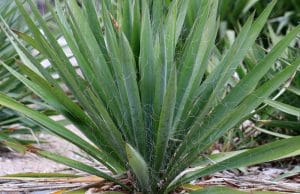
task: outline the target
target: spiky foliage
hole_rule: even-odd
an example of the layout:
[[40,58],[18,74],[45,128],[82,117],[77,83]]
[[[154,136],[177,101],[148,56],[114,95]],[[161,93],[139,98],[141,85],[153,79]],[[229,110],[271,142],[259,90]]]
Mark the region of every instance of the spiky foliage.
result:
[[[0,93],[0,104],[20,112],[59,136],[79,147],[91,157],[111,170],[113,175],[105,173],[83,163],[46,151],[31,146],[19,148],[115,182],[125,188],[130,189],[117,178],[126,171],[134,177],[133,189],[145,193],[166,193],[180,185],[202,176],[221,170],[272,160],[296,154],[300,147],[300,137],[295,137],[270,143],[250,150],[238,152],[214,164],[200,168],[194,165],[201,154],[227,131],[244,119],[294,73],[299,66],[299,57],[269,80],[263,83],[259,82],[269,70],[285,49],[300,31],[300,26],[296,27],[265,56],[234,88],[227,92],[224,86],[235,72],[256,40],[276,2],[271,2],[256,20],[250,16],[231,47],[220,61],[211,61],[211,53],[215,46],[215,40],[218,29],[218,1],[202,0],[194,20],[185,21],[185,17],[190,10],[189,1],[185,0],[164,1],[158,0],[99,1],[85,0],[80,3],[70,0],[63,7],[58,1],[52,15],[76,60],[77,64],[71,63],[31,0],[27,1],[41,29],[37,27],[20,2],[16,0],[18,7],[28,24],[32,34],[19,33],[19,39],[8,27],[3,19],[1,26],[17,50],[23,62],[23,75],[3,63],[7,69],[46,102],[67,118],[87,137],[88,141],[43,115]],[[66,95],[60,84],[40,64],[23,45],[20,38],[30,44],[49,60],[54,69],[73,96]],[[214,68],[210,73],[206,72],[213,64]],[[186,25],[190,25],[189,31],[184,30]]]
[[[300,110],[299,103],[300,105],[300,82],[299,71],[297,71],[286,83],[272,94],[269,98],[265,100],[265,104],[258,109],[251,119],[255,124],[257,126],[249,126],[247,130],[254,131],[259,131],[273,136],[283,138],[287,138],[291,135],[298,135],[300,124],[299,120]],[[239,78],[242,78],[266,56],[266,50],[269,50],[284,37],[282,30],[282,26],[279,21],[279,25],[275,27],[269,24],[267,28],[267,32],[259,42],[260,43],[253,46],[251,51],[247,54],[242,66],[238,67],[236,81],[231,81],[230,85],[234,86]],[[285,67],[289,65],[295,59],[300,56],[300,48],[299,50],[300,42],[298,38],[290,43],[289,47],[283,52],[278,61],[276,61],[269,72],[264,77],[261,81],[261,83],[273,77],[276,73],[281,71]],[[266,138],[266,135],[262,135],[254,139],[258,142],[264,142],[272,140],[272,137]],[[226,42],[230,44],[234,38],[234,33],[229,32],[227,38],[228,38]],[[287,33],[291,30],[293,25],[290,22],[285,24],[288,26]]]
[[[262,127],[268,130],[263,129],[262,132],[279,132],[272,135],[278,136],[279,134],[294,135],[299,135],[300,119],[300,73],[298,70],[290,79],[269,98],[264,101],[265,105],[261,107],[257,113],[256,118],[252,119],[256,122],[257,127],[254,127],[260,131]],[[272,71],[265,76],[265,80],[270,79],[277,72],[282,71],[280,70],[290,64],[292,60],[300,56],[300,50],[299,48],[300,44],[299,40],[291,42],[289,49],[286,49],[282,55],[280,60],[272,67]],[[255,55],[249,56],[250,60],[247,62],[251,63],[256,56],[259,61],[258,55],[265,56],[264,49],[258,47],[255,53],[251,53]],[[279,41],[283,37],[277,35],[273,32],[271,27],[269,27],[271,32],[270,40],[273,44]],[[284,135],[281,137],[288,138],[289,136]]]
[[[18,141],[22,143],[31,143],[34,141],[30,141],[13,138],[8,135],[17,134],[32,134],[33,131],[39,131],[40,127],[17,112],[7,108],[0,106],[0,135],[10,141],[10,143],[5,142],[5,144],[10,144],[12,140],[13,142]],[[0,65],[0,91],[26,104],[34,104],[35,108],[40,111],[45,111],[45,106],[41,105],[40,101],[33,94],[24,84],[11,74],[7,70],[4,66]],[[13,30],[17,29],[24,32],[28,32],[25,22],[19,12],[16,6],[12,1],[8,0],[2,0],[0,3],[0,14],[6,21],[8,26]],[[18,72],[20,70],[17,63],[19,59],[16,51],[6,36],[4,31],[0,30],[0,60]],[[54,111],[47,111],[48,115],[54,114]],[[36,56],[38,60],[42,60],[41,56]]]
[[[0,64],[0,91],[14,97],[19,100],[23,99],[31,93],[20,81],[13,76]],[[16,132],[15,128],[10,127],[12,124],[23,123],[23,128],[24,126],[32,128],[37,127],[33,123],[21,116],[16,112],[11,110],[4,107],[0,107],[0,135],[10,138],[6,135],[11,134]],[[4,0],[0,2],[0,13],[2,17],[6,20],[8,25],[13,29],[25,30],[26,26],[24,21],[18,12],[17,7],[8,0]],[[5,31],[0,30],[0,59],[8,65],[18,71],[17,63],[16,65],[17,53],[13,47],[10,43],[4,32]],[[17,130],[19,134],[19,132],[26,133],[31,133],[27,130]]]
[[[259,144],[272,141],[276,138],[288,138],[292,135],[298,135],[300,125],[299,118],[300,111],[299,106],[300,102],[299,89],[299,70],[281,87],[272,94],[269,99],[265,100],[266,104],[261,106],[249,120],[245,122],[242,126],[238,126],[234,129],[229,131],[220,141],[225,145],[218,149],[226,150],[231,150],[235,147],[242,148]],[[249,51],[242,65],[237,68],[237,73],[227,84],[229,89],[235,86],[244,75],[251,71],[251,69],[263,59],[269,50],[284,37],[284,35],[292,29],[298,22],[300,18],[299,11],[299,6],[296,1],[280,2],[275,5],[267,25],[265,26],[256,43]],[[251,10],[255,9],[256,13],[261,13],[268,2],[268,1],[247,0],[243,1],[223,0],[220,5],[221,23],[218,39],[217,48],[214,52],[214,60],[221,60],[226,52],[230,47],[235,39],[240,27],[239,23],[244,23]],[[262,83],[272,77],[276,73],[286,66],[299,56],[300,52],[300,40],[291,41],[290,45],[272,67],[270,72],[267,73],[261,81]],[[196,11],[200,1],[192,0],[191,6]],[[195,12],[189,14],[190,19],[195,18]]]
[[[299,91],[300,87],[299,76],[299,70],[293,74],[289,80],[275,91],[253,114],[242,126],[237,126],[234,130],[230,130],[229,133],[220,140],[225,144],[222,148],[222,150],[230,150],[234,147],[243,148],[247,145],[250,146],[272,141],[276,138],[288,138],[292,135],[298,135],[300,125],[299,118],[300,111],[299,106],[300,100]],[[283,32],[279,29],[281,25],[274,27],[269,24],[263,34],[248,52],[242,64],[237,68],[236,73],[227,83],[228,89],[232,88],[249,72],[258,64],[260,64],[261,60],[267,55],[268,51],[284,37]],[[261,84],[273,77],[277,73],[287,66],[300,56],[300,39],[294,39],[281,55],[279,59],[272,66],[269,72],[261,79],[260,84]],[[223,54],[230,48],[236,38],[235,31],[226,28],[225,35],[219,42],[218,47],[214,51],[214,60],[220,60],[223,58]],[[288,24],[287,33],[293,28],[292,24]],[[242,132],[246,130],[246,134]]]
[[[231,27],[236,27],[236,24],[241,21],[245,21],[247,16],[251,10],[256,10],[256,12],[261,13],[269,2],[265,0],[236,0],[238,1],[230,0],[221,1],[220,10],[221,20],[227,23]],[[297,25],[300,18],[300,3],[296,0],[291,0],[287,2],[282,1],[278,1],[272,12],[270,23],[277,21],[280,28],[279,31],[284,27],[290,24]],[[191,0],[193,1],[197,2],[197,0]]]

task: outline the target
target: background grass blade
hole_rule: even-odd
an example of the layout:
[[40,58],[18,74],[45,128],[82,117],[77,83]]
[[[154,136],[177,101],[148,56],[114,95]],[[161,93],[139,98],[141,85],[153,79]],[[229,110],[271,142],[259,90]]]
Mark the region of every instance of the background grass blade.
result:
[[297,117],[300,117],[300,108],[295,107],[287,104],[276,101],[270,99],[266,99],[264,102],[270,106],[271,106],[286,113],[293,115]]

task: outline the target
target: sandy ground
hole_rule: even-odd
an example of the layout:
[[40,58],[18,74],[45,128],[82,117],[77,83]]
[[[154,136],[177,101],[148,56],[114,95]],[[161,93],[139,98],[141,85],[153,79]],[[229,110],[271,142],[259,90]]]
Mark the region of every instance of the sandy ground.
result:
[[[32,154],[27,154],[23,155],[12,151],[13,152],[0,153],[0,175],[15,173],[34,172],[53,172],[62,170],[66,168],[66,166],[62,165],[40,157],[38,157]],[[40,144],[40,148],[53,151],[54,152],[62,154],[62,155],[76,159],[78,156],[73,152],[79,152],[79,149],[67,142],[57,137],[47,134],[43,133],[37,136],[41,140],[47,141],[47,143]]]
[[[0,176],[3,175],[15,173],[38,172],[55,172],[62,171],[65,169],[70,169],[67,166],[60,164],[54,162],[50,160],[42,158],[30,153],[24,155],[16,152],[12,150],[13,151],[7,152],[0,152]],[[77,154],[78,153],[82,154],[79,148],[64,140],[54,135],[50,134],[46,132],[41,132],[43,133],[36,134],[35,133],[36,137],[30,136],[29,139],[37,139],[42,142],[45,142],[34,146],[42,149],[57,153],[70,158],[86,162],[88,162]],[[65,127],[71,130],[71,131],[85,139],[87,139],[72,125],[66,125]],[[56,116],[51,116],[50,118],[56,121],[64,120],[64,117],[60,115]],[[26,137],[22,137],[22,139],[26,139]]]

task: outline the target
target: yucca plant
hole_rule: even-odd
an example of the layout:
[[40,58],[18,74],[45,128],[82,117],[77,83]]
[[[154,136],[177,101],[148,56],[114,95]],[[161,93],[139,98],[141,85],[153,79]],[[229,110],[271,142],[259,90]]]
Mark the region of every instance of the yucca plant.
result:
[[[34,15],[34,20],[30,17],[19,0],[16,3],[32,33],[13,33],[2,18],[1,25],[17,51],[23,63],[20,67],[24,73],[21,74],[2,62],[3,66],[48,104],[67,118],[84,134],[86,138],[81,137],[40,113],[1,93],[0,104],[18,111],[46,128],[50,131],[79,147],[91,157],[108,168],[112,174],[106,173],[86,164],[31,146],[18,148],[115,182],[126,189],[148,193],[167,193],[180,185],[217,171],[273,160],[298,154],[300,147],[300,136],[270,143],[256,148],[240,151],[225,157],[208,166],[196,166],[197,162],[202,159],[201,155],[228,130],[237,125],[245,119],[296,71],[300,63],[299,57],[269,80],[263,83],[259,82],[281,55],[289,44],[300,33],[300,26],[296,27],[284,38],[232,89],[228,92],[225,85],[234,73],[257,38],[275,4],[275,0],[269,4],[259,17],[254,20],[254,15],[250,16],[233,44],[221,60],[216,63],[211,58],[218,29],[218,1],[202,0],[189,32],[185,31],[186,22],[185,17],[190,9],[188,0],[160,1],[161,0],[95,1],[91,0],[77,1],[70,0],[63,4],[56,2],[55,8],[51,9],[52,15],[76,60],[76,64],[71,63],[32,1],[27,1]],[[53,68],[60,78],[61,82],[57,82],[53,77],[53,72],[46,71],[23,45],[23,41],[31,45],[50,61]],[[131,185],[125,185],[122,178],[127,175],[132,178]],[[61,87],[62,82],[73,96],[68,96]],[[206,69],[213,64],[215,68],[209,74]],[[34,21],[38,21],[40,28],[35,25]]]

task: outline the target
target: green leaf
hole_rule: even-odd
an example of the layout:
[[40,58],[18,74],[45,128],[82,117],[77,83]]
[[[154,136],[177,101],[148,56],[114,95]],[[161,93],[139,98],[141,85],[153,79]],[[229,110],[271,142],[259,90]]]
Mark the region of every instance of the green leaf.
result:
[[295,107],[284,103],[269,99],[266,99],[264,102],[270,106],[284,112],[288,114],[293,115],[299,118],[300,116],[300,108]]
[[261,120],[258,122],[266,126],[273,127],[285,128],[289,129],[293,129],[299,131],[300,131],[300,122],[295,121],[291,121],[275,120]]
[[23,154],[25,154],[26,150],[23,145],[14,138],[8,136],[2,133],[0,133],[0,142],[19,152]]
[[299,96],[300,96],[300,89],[299,89],[295,87],[293,87],[291,86],[287,88],[287,90]]
[[278,181],[283,179],[286,178],[294,176],[300,173],[300,168],[299,166],[295,166],[294,168],[278,176],[271,181]]
[[241,150],[228,152],[222,152],[215,154],[207,155],[203,155],[199,157],[199,158],[195,160],[191,166],[192,167],[204,167],[208,165],[217,163],[241,153],[247,151],[246,148],[245,150]]
[[152,31],[156,32],[159,28],[160,27],[161,27],[163,21],[162,21],[164,17],[164,9],[166,6],[166,1],[155,0],[151,0],[153,1],[152,4],[152,9],[151,9],[153,13],[152,14],[153,20],[152,18],[153,22],[153,28],[154,30]]
[[122,75],[124,84],[125,95],[123,97],[127,96],[128,103],[128,107],[126,108],[129,112],[131,119],[132,125],[132,129],[136,145],[141,149],[141,151],[145,149],[146,134],[145,130],[141,130],[144,126],[143,120],[144,122],[143,111],[141,105],[140,93],[139,92],[138,84],[136,80],[137,79],[136,72],[136,66],[133,53],[131,49],[128,41],[124,35],[121,35],[120,42],[120,49],[125,52],[120,52],[120,59],[123,63]]
[[133,171],[134,175],[135,175],[138,182],[143,190],[143,192],[147,193],[151,192],[150,178],[149,175],[148,166],[143,158],[140,153],[137,152],[131,145],[127,144],[126,143],[126,147],[127,157],[129,165]]
[[164,159],[168,145],[172,132],[172,124],[175,107],[176,101],[176,94],[177,90],[176,83],[177,83],[176,76],[176,70],[177,69],[173,68],[170,78],[168,82],[167,90],[166,91],[163,102],[159,122],[158,131],[157,131],[154,160],[154,167],[156,171],[159,171],[160,169],[163,164]]
[[[141,31],[140,44],[139,67],[139,76],[140,81],[139,85],[141,97],[142,106],[144,110],[145,128],[152,128],[153,124],[151,120],[151,116],[153,111],[153,104],[155,89],[153,82],[155,82],[154,68],[155,64],[154,58],[153,41],[153,32],[151,24],[148,4],[146,0],[142,0],[142,10],[143,16],[142,14]],[[141,150],[143,155],[144,155],[145,150]],[[153,135],[147,134],[151,137]]]
[[263,133],[271,135],[276,137],[285,138],[290,138],[293,136],[285,135],[280,133],[274,132],[264,129],[260,127],[254,126],[253,128]]

